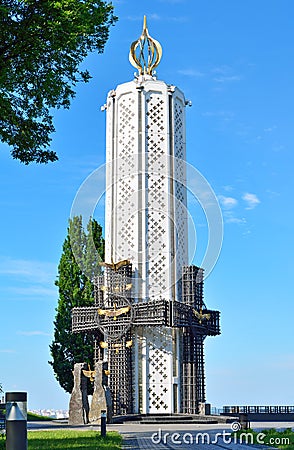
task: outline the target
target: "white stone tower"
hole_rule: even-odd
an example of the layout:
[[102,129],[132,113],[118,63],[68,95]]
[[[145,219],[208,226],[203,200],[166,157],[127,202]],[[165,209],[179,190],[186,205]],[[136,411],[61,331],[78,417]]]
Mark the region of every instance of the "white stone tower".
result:
[[[161,45],[149,36],[145,18],[143,32],[139,40],[132,45],[130,59],[140,71],[133,81],[119,85],[116,89],[109,92],[106,105],[107,115],[107,150],[105,260],[110,261],[129,259],[135,272],[133,294],[136,302],[147,302],[153,299],[179,300],[181,295],[180,279],[183,266],[188,264],[188,240],[185,177],[185,112],[186,102],[183,93],[177,88],[156,79],[153,72],[161,57]],[[135,412],[152,413],[171,413],[177,411],[180,400],[179,378],[180,362],[178,331],[168,327],[162,328],[153,328],[143,327],[135,336],[133,351],[133,379],[134,397],[137,401],[134,406]],[[138,46],[139,56],[135,55]]]
[[113,411],[115,415],[135,413],[152,414],[177,413],[198,414],[205,401],[204,342],[206,337],[220,334],[219,311],[208,310],[203,299],[203,268],[188,265],[188,223],[185,161],[186,157],[185,138],[185,97],[179,89],[156,79],[154,70],[161,58],[161,45],[149,36],[145,18],[142,36],[131,45],[130,61],[138,70],[134,80],[120,85],[109,93],[105,107],[107,115],[105,255],[104,272],[94,279],[95,299],[93,306],[72,308],[72,330],[77,333],[82,332],[95,333],[95,361],[103,360],[108,365],[109,373],[108,383],[112,398]]

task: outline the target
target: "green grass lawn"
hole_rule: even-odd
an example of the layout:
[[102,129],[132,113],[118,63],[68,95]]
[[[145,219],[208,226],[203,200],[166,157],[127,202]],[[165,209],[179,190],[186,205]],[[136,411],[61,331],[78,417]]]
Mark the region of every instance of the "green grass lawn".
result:
[[[55,419],[50,417],[44,416],[43,416],[33,413],[29,411],[27,413],[27,421],[50,421]],[[4,410],[2,410],[2,412],[4,415],[5,416],[6,411]]]
[[294,433],[291,428],[286,429],[282,431],[277,430],[273,428],[269,429],[265,429],[260,432],[253,431],[252,429],[246,430],[241,430],[236,433],[239,438],[241,443],[246,443],[246,440],[244,440],[244,434],[250,434],[250,438],[252,436],[253,441],[249,440],[248,439],[248,443],[255,444],[262,444],[275,447],[276,448],[291,450],[294,450]]
[[49,421],[54,420],[53,418],[49,417],[41,416],[34,413],[28,411],[27,416],[27,421]]
[[[60,450],[58,449],[67,450],[75,449],[82,450],[117,450],[121,449],[122,438],[117,432],[108,432],[106,438],[101,438],[100,432],[90,431],[60,430],[54,431],[36,431],[28,433],[28,450]],[[5,450],[5,439],[0,438],[0,450]]]

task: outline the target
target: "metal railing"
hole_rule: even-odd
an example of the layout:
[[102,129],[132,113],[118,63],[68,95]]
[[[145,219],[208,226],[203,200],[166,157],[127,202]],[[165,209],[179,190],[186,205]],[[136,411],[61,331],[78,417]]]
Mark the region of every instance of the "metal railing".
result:
[[250,414],[254,413],[259,414],[294,414],[294,406],[224,406],[223,409],[223,413],[226,414]]

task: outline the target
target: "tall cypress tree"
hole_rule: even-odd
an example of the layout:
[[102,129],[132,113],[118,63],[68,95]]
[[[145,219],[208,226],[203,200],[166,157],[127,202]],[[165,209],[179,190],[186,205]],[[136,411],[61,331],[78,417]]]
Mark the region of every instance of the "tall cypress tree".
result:
[[50,350],[53,360],[48,363],[52,366],[57,380],[63,389],[67,392],[71,392],[73,387],[73,380],[72,371],[75,362],[86,362],[93,366],[93,360],[94,336],[90,334],[71,334],[71,311],[73,307],[80,306],[91,306],[94,301],[94,290],[92,282],[93,276],[100,273],[99,260],[104,260],[104,240],[102,236],[102,228],[95,219],[90,219],[87,228],[87,235],[83,229],[81,217],[75,217],[69,221],[68,233],[63,245],[63,250],[58,268],[58,277],[55,283],[59,289],[59,297],[54,324],[54,340],[50,346]]

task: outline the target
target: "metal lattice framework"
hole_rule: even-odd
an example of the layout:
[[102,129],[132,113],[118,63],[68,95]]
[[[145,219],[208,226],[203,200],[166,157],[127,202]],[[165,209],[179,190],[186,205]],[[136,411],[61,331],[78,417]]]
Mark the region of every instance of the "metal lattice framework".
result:
[[182,299],[183,303],[182,308],[186,310],[191,320],[191,313],[195,322],[196,317],[194,311],[202,311],[203,314],[208,314],[209,319],[204,322],[198,319],[198,327],[194,325],[193,321],[184,329],[183,336],[182,365],[182,413],[193,413],[198,412],[198,406],[200,402],[205,402],[205,383],[204,360],[204,340],[207,335],[213,336],[220,333],[219,324],[219,311],[208,311],[204,303],[203,296],[203,269],[195,266],[184,266],[182,272]]
[[[186,327],[190,328],[192,333],[202,336],[215,336],[220,334],[219,319],[220,315],[219,311],[205,310],[205,313],[210,314],[211,318],[204,323],[200,324],[194,314],[192,308],[177,301],[173,302],[163,299],[159,299],[144,303],[132,303],[132,309],[133,319],[131,323],[132,327],[140,326],[149,327],[156,326],[177,327],[181,328]],[[121,335],[124,334],[125,327],[129,325],[129,320],[126,318],[118,319],[112,325],[110,320],[104,319],[98,321],[97,317],[97,306],[90,307],[75,307],[72,311],[72,331],[75,333],[84,332],[93,333],[102,329],[109,329],[110,336],[112,328],[117,331],[120,327],[122,328]],[[119,332],[115,334],[119,335]],[[118,299],[118,297],[113,298]]]
[[[219,311],[208,310],[203,300],[203,270],[195,266],[184,266],[182,272],[182,301],[171,301],[161,298],[135,302],[132,296],[132,264],[126,264],[116,270],[107,267],[103,275],[95,278],[95,302],[93,307],[77,307],[72,310],[72,332],[77,333],[92,333],[97,336],[95,347],[95,360],[107,359],[110,370],[109,384],[112,395],[114,415],[133,413],[132,382],[132,334],[139,327],[170,327],[181,330],[180,334],[181,362],[181,381],[180,385],[182,402],[180,406],[181,413],[197,414],[199,403],[205,401],[204,348],[204,341],[206,336],[215,336],[220,334]],[[104,336],[104,341],[99,342],[101,332]]]

